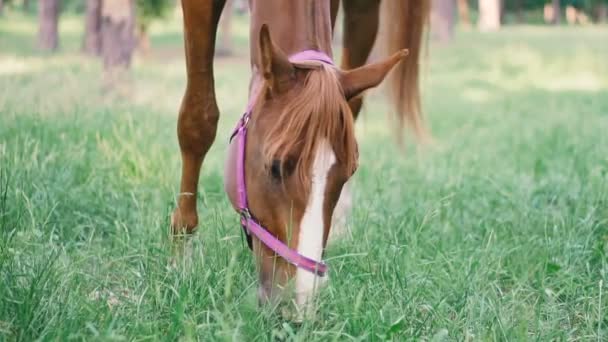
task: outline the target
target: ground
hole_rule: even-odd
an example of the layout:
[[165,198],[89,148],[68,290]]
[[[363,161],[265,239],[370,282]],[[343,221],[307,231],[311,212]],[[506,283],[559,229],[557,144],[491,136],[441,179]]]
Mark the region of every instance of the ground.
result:
[[382,89],[374,93],[356,127],[362,156],[354,181],[353,232],[327,249],[331,281],[321,295],[318,315],[300,326],[281,319],[271,307],[258,308],[255,295],[256,277],[250,252],[241,238],[238,221],[223,192],[222,171],[228,135],[245,104],[248,75],[245,23],[237,20],[237,56],[216,63],[218,95],[222,116],[217,140],[205,163],[199,198],[200,229],[192,240],[191,262],[169,267],[172,253],[167,228],[178,185],[180,162],[176,137],[176,114],[185,83],[179,20],[173,19],[152,27],[152,55],[134,60],[132,98],[122,99],[100,93],[101,68],[99,61],[79,55],[82,19],[65,15],[61,23],[61,51],[50,56],[35,52],[35,19],[10,13],[0,21],[0,340],[119,340],[267,340],[289,338],[304,340],[605,340],[608,333],[606,288],[608,263],[608,27],[508,27],[496,33],[457,32],[456,40],[448,46],[431,46],[423,80],[425,110],[436,144],[418,149],[411,139],[405,152],[394,147]]

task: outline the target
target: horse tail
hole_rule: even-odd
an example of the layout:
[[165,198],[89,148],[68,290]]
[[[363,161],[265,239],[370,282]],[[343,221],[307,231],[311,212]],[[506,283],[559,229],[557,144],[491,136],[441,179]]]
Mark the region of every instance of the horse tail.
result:
[[402,132],[405,121],[409,124],[419,139],[425,141],[430,137],[422,116],[419,83],[419,61],[423,44],[425,29],[429,21],[430,5],[430,0],[383,0],[381,15],[381,21],[386,29],[384,36],[386,40],[384,45],[390,54],[402,49],[409,49],[409,56],[396,66],[389,76],[389,95],[394,107],[396,118],[398,122],[399,142],[401,142]]

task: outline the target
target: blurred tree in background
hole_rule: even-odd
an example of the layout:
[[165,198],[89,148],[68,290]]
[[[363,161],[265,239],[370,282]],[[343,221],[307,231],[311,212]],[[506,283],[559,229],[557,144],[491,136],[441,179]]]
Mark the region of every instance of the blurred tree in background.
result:
[[449,41],[453,38],[454,25],[455,21],[455,0],[432,0],[431,17],[431,34],[434,39],[440,42],[445,43]]
[[[136,0],[136,18],[134,26],[136,29],[136,45],[142,53],[146,54],[149,50],[150,46],[149,33],[149,26],[153,20],[163,18],[175,4],[175,0]],[[101,10],[104,0],[87,0],[85,11],[85,32],[83,42],[83,51],[88,54],[93,55],[98,55],[102,52],[101,31]]]
[[142,53],[147,54],[150,48],[149,31],[149,27],[151,22],[156,19],[161,19],[165,17],[175,5],[175,0],[136,0],[137,8],[137,29],[138,47]]
[[[597,23],[605,23],[608,12],[608,0],[490,0],[499,2],[500,16],[500,24],[513,23],[529,23],[536,24],[544,22],[548,24],[554,24],[559,21],[558,17],[567,16],[567,12],[575,13],[576,17],[576,23],[582,24],[594,22]],[[485,0],[456,0],[458,5],[458,13],[459,23],[465,27],[476,21],[478,25],[483,16],[482,12],[487,4]],[[569,24],[575,23],[570,20]]]
[[458,18],[458,23],[465,28],[471,28],[474,21],[480,31],[494,31],[499,29],[502,25],[510,23],[543,23],[557,25],[562,23],[561,17],[565,16],[567,24],[572,25],[576,24],[605,23],[608,15],[608,0],[432,0],[431,25],[431,35],[434,39],[444,43],[452,40],[455,18]]
[[458,11],[460,24],[467,29],[472,27],[471,22],[470,15],[470,11],[469,7],[468,0],[458,0],[458,7],[457,5]]
[[58,32],[58,20],[60,7],[59,6],[59,0],[39,0],[39,21],[38,44],[39,49],[43,51],[53,51],[57,49],[59,41]]
[[604,1],[606,2],[596,4],[595,6],[596,10],[595,12],[596,16],[595,20],[601,23],[606,23],[608,20],[608,1]]
[[126,77],[126,71],[130,68],[132,57],[136,44],[135,38],[136,8],[135,0],[103,0],[101,8],[101,55],[103,60],[104,72],[104,85],[105,89],[118,89],[120,93],[127,93],[129,86]]
[[491,31],[498,30],[501,25],[501,9],[502,7],[501,0],[479,0],[479,13],[478,28],[482,31]]
[[88,54],[95,56],[99,56],[101,53],[101,10],[102,0],[87,0],[85,15],[85,30],[83,44],[83,51]]

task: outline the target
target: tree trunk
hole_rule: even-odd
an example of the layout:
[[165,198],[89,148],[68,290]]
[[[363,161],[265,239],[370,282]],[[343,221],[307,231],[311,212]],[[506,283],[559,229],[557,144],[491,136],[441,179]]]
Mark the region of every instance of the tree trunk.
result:
[[83,52],[90,55],[97,56],[101,55],[101,0],[87,0],[85,18],[85,32],[83,44]]
[[553,24],[558,25],[560,24],[561,18],[560,4],[560,0],[552,0],[553,18]]
[[30,10],[31,6],[30,7],[31,3],[30,0],[23,0],[22,5],[23,11],[27,13]]
[[220,23],[220,43],[216,53],[219,55],[227,56],[232,54],[232,37],[231,30],[234,0],[227,0],[225,4],[223,12],[221,16]]
[[516,14],[517,23],[521,23],[520,24],[524,22],[523,5],[523,3],[522,5],[523,0],[516,0],[515,4],[516,10],[515,8]]
[[454,28],[455,2],[454,0],[433,0],[432,2],[431,23],[432,37],[443,43],[447,43],[453,38]]
[[137,48],[140,53],[145,56],[149,55],[151,45],[148,30],[148,25],[144,24],[140,22],[138,25],[137,36]]
[[500,29],[500,9],[501,7],[500,0],[479,0],[479,15],[478,26],[481,31],[494,31]]
[[135,24],[135,0],[105,0],[102,2],[101,17],[101,47],[104,69],[104,84],[106,89],[112,88],[116,89],[120,92],[129,91],[129,85],[126,78],[127,72],[130,67],[132,56],[136,43],[134,34]]
[[596,7],[596,19],[598,23],[604,23],[607,21],[608,17],[608,5],[606,4],[598,4]]
[[4,14],[3,13],[3,6],[4,8],[3,0],[0,0],[0,15]]
[[469,7],[468,0],[458,0],[459,21],[462,26],[466,28],[471,28],[471,23],[469,13]]
[[567,5],[565,11],[566,22],[570,25],[572,25],[576,24],[577,20],[577,10],[575,7],[571,5]]
[[39,0],[39,22],[38,45],[39,48],[44,51],[53,51],[57,49],[58,45],[58,27],[59,5],[59,0]]

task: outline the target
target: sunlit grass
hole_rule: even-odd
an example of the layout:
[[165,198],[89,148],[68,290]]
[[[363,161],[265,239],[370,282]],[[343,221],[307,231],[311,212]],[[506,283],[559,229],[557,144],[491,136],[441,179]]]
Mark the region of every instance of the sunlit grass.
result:
[[185,84],[180,22],[172,20],[152,26],[152,55],[135,59],[133,70],[133,98],[120,99],[100,94],[101,62],[79,55],[80,19],[67,17],[60,53],[48,56],[35,53],[35,23],[32,17],[0,18],[0,299],[0,340],[128,339],[173,340],[352,340],[604,340],[608,332],[606,297],[608,238],[608,52],[605,28],[509,28],[494,34],[459,32],[452,46],[432,47],[423,82],[425,108],[437,144],[418,150],[411,143],[405,153],[395,148],[386,120],[389,109],[380,90],[374,91],[357,126],[361,160],[354,182],[355,206],[352,217],[352,234],[328,248],[331,281],[321,295],[318,317],[300,326],[281,320],[271,308],[257,308],[255,296],[256,276],[249,250],[241,239],[237,220],[222,190],[223,163],[228,134],[245,106],[249,72],[245,22],[237,21],[237,57],[216,61],[216,87],[222,115],[217,140],[205,163],[199,200],[200,228],[193,240],[191,263],[169,268],[171,251],[166,231],[179,180],[180,162],[175,131],[177,111]]

